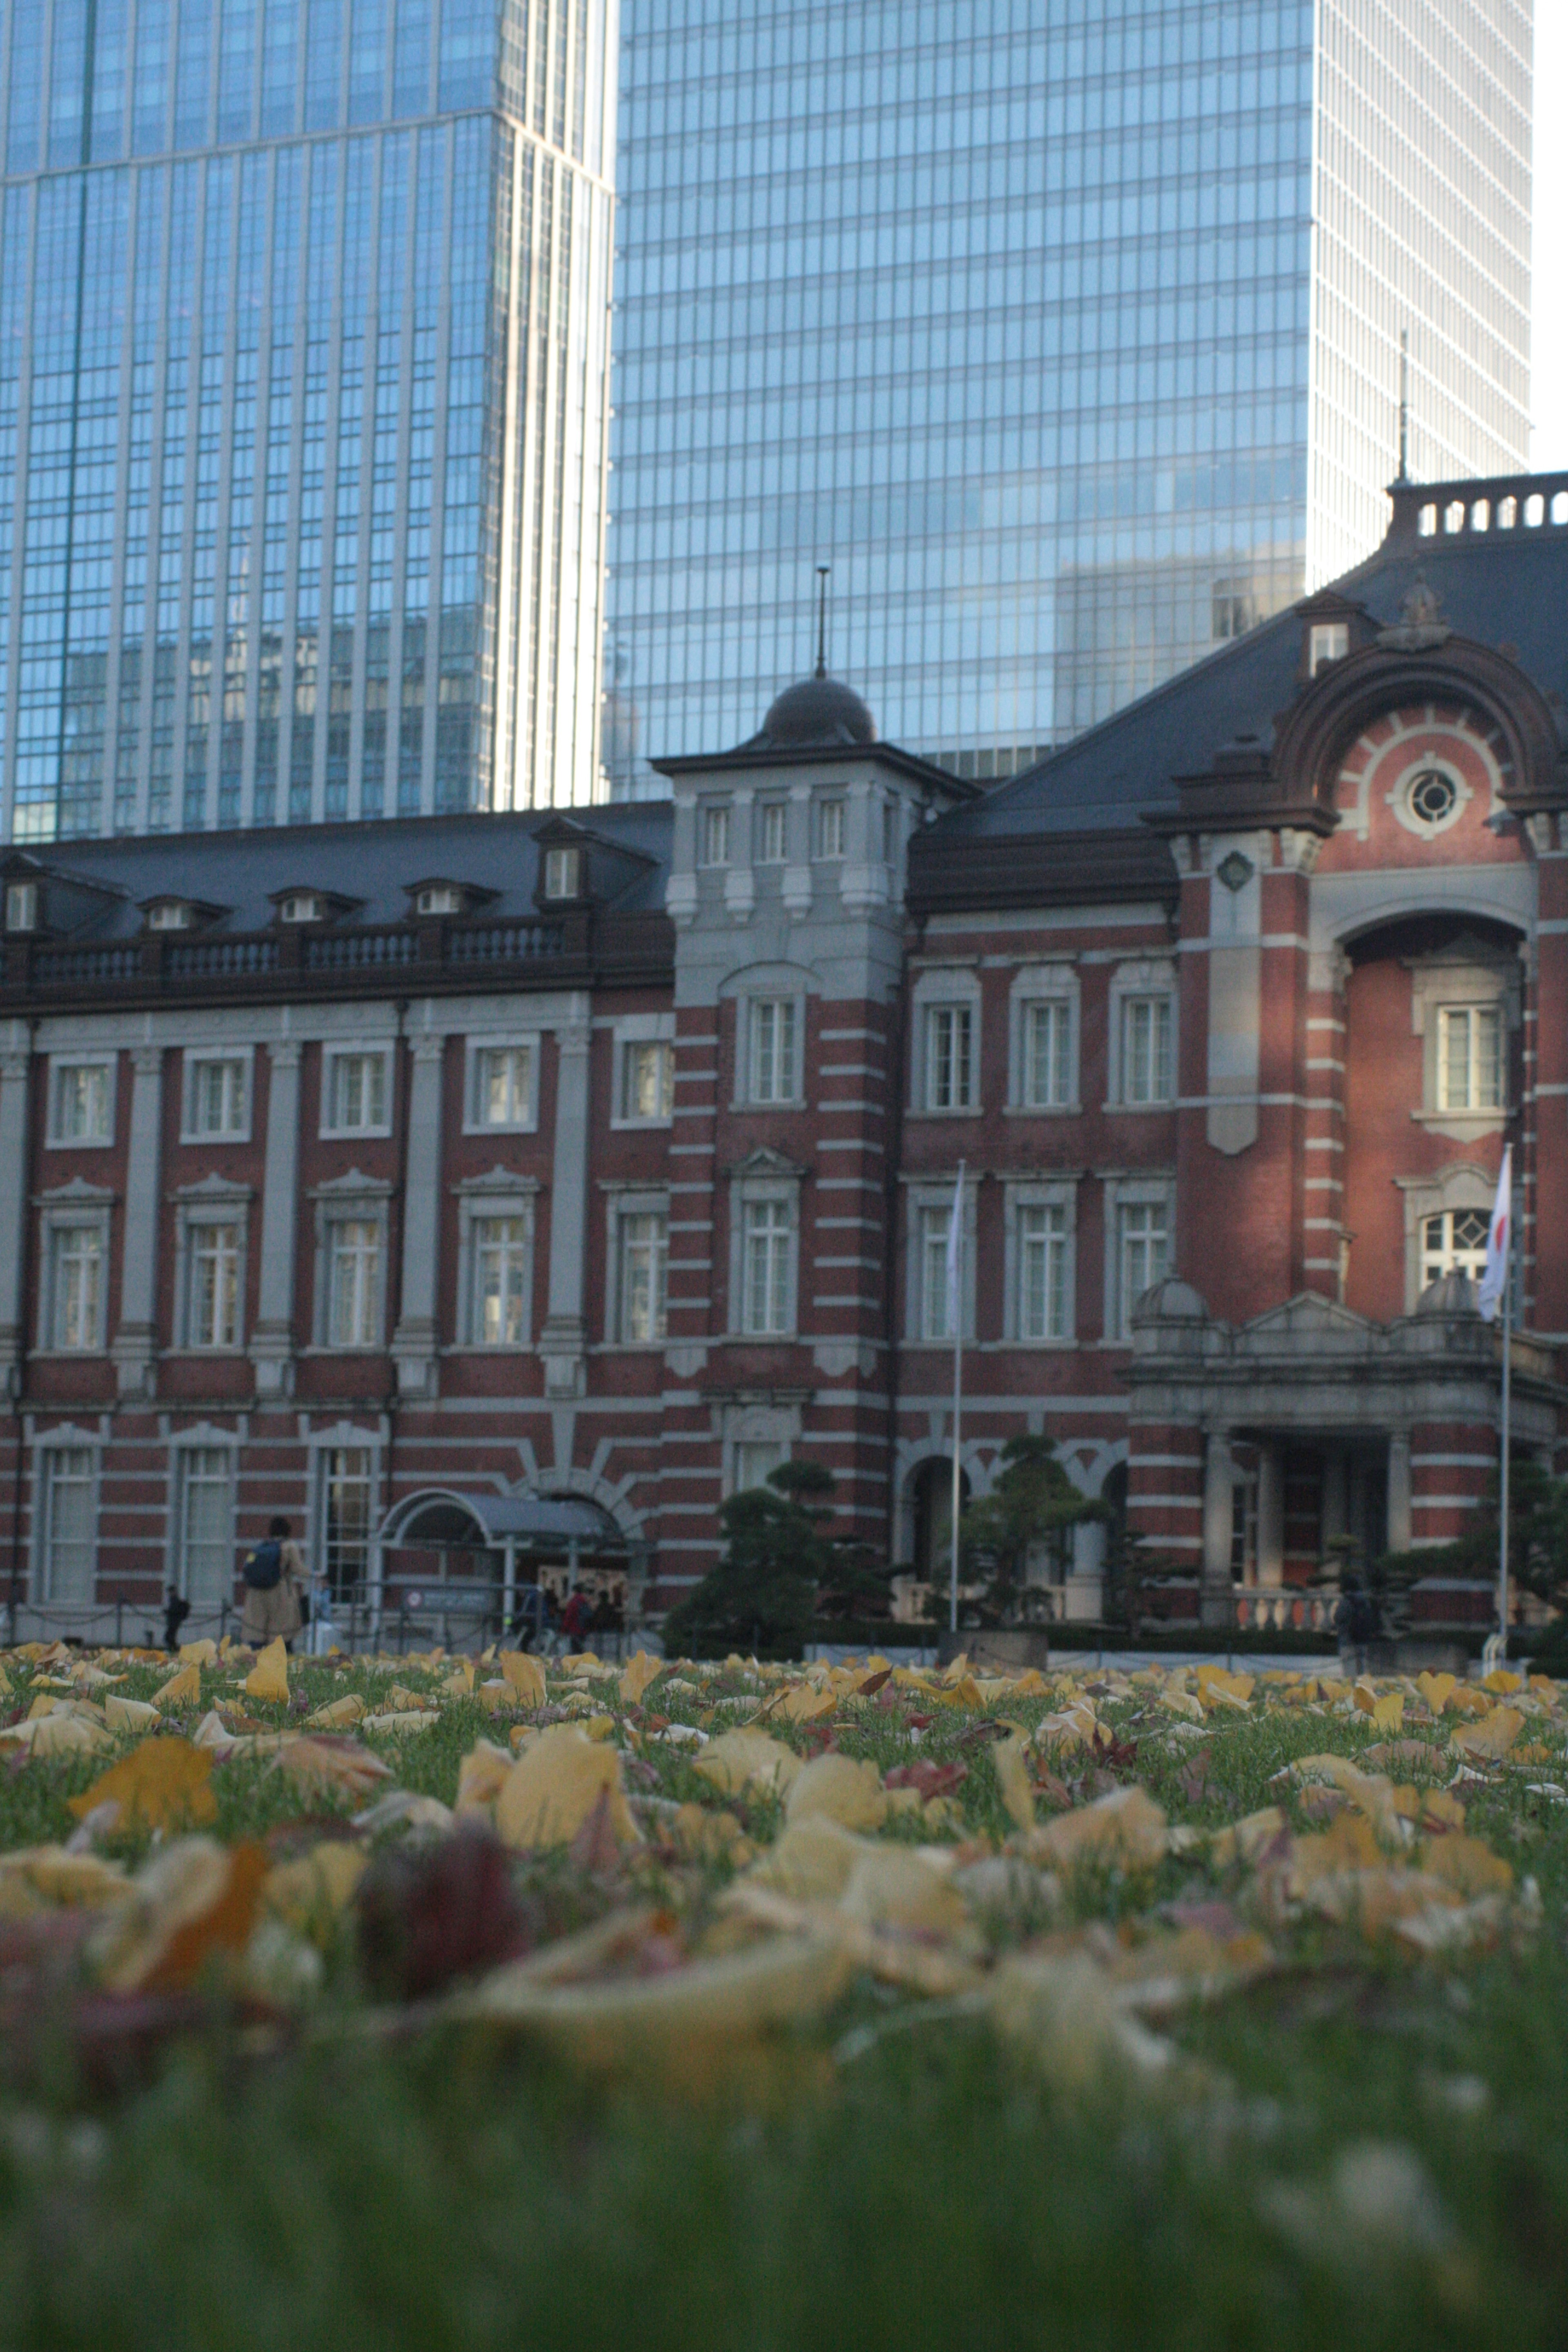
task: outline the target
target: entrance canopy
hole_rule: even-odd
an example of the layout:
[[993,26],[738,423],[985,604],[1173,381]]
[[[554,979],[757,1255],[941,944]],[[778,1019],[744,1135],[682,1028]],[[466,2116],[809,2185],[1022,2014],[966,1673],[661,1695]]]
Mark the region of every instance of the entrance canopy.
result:
[[625,1553],[626,1538],[598,1506],[580,1498],[428,1489],[400,1500],[388,1514],[377,1539],[385,1548],[425,1546],[454,1549],[464,1546],[520,1555]]

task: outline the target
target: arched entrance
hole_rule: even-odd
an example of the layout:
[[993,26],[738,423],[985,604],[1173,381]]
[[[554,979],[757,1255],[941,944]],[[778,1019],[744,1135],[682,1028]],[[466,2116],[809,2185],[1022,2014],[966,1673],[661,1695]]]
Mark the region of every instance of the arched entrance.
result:
[[430,1489],[402,1498],[387,1515],[376,1538],[374,1574],[378,1615],[401,1624],[438,1625],[444,1646],[460,1645],[513,1621],[520,1585],[538,1584],[559,1604],[572,1586],[581,1586],[593,1608],[614,1621],[605,1630],[620,1629],[630,1553],[626,1538],[599,1505],[582,1498]]

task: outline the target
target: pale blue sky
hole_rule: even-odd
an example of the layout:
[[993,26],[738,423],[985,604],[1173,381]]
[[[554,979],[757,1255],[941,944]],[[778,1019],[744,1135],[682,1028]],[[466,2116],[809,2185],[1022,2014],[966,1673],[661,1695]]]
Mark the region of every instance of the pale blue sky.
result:
[[1531,469],[1568,469],[1568,0],[1536,0],[1534,104],[1536,128],[1534,170]]

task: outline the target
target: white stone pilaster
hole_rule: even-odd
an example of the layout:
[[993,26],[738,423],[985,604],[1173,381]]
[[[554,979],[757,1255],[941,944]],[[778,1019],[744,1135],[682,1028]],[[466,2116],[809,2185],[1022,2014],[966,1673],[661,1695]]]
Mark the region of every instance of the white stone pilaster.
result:
[[0,1372],[8,1372],[18,1360],[22,1349],[24,1312],[23,1273],[26,1254],[29,1078],[32,1055],[26,1048],[0,1051]]
[[295,1258],[297,1241],[300,1108],[300,1045],[290,1038],[271,1045],[257,1320],[250,1349],[258,1397],[279,1399],[290,1392],[292,1366]]
[[404,1206],[400,1318],[392,1342],[400,1394],[416,1396],[434,1395],[437,1385],[437,1274],[438,1258],[444,1037],[437,1033],[416,1037],[407,1113],[408,1126]]
[[575,1018],[557,1032],[558,1063],[551,1200],[548,1309],[539,1343],[545,1371],[546,1394],[555,1398],[574,1398],[582,1393],[584,1353],[584,1295],[589,1179],[590,1054],[592,1035],[586,998],[580,1000]]
[[155,1324],[163,1047],[145,1045],[132,1051],[133,1078],[126,1175],[120,1315],[111,1353],[117,1370],[119,1391],[123,1396],[150,1396],[154,1390],[157,1345]]

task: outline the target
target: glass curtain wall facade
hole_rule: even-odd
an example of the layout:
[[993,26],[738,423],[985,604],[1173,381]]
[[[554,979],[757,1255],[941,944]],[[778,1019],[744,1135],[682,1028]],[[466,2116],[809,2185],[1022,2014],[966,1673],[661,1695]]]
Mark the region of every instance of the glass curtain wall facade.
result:
[[1418,457],[1435,474],[1517,468],[1525,457],[1531,18],[1526,0],[623,0],[619,243],[605,757],[617,793],[660,790],[647,756],[721,749],[751,734],[773,689],[812,666],[814,566],[832,565],[829,664],[867,694],[885,735],[975,775],[1011,773],[1374,546],[1396,462],[1399,330],[1410,329]]
[[0,0],[0,765],[5,837],[34,842],[74,835],[354,818],[592,798],[596,782],[612,211],[616,0]]

